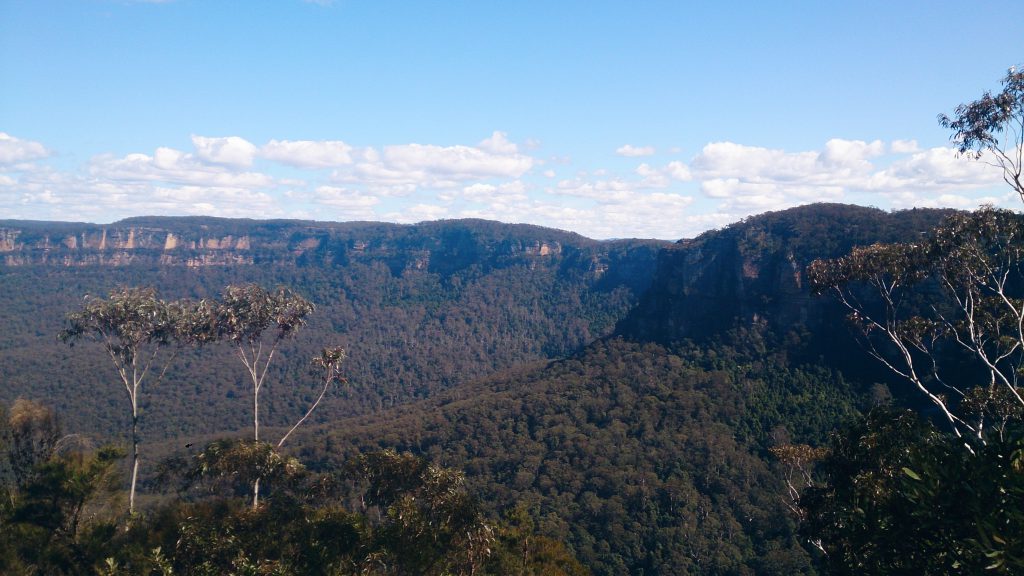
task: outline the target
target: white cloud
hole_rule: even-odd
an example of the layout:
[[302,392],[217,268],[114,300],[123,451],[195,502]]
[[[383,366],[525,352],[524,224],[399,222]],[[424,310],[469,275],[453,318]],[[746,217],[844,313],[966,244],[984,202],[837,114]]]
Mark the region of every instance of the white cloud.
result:
[[655,149],[651,146],[645,146],[637,147],[627,144],[616,149],[616,154],[625,157],[637,157],[650,156],[655,154]]
[[400,211],[387,213],[384,216],[386,220],[401,223],[413,223],[436,220],[451,217],[448,209],[444,207],[426,203],[422,203],[411,206]]
[[499,131],[494,131],[492,136],[481,141],[478,145],[480,149],[493,154],[506,155],[513,155],[518,152],[518,148],[516,144],[508,140],[506,133]]
[[72,173],[49,170],[40,170],[21,175],[12,194],[0,194],[0,211],[20,217],[48,219],[69,219],[85,221],[104,222],[135,215],[198,215],[202,214],[232,217],[266,217],[270,215],[281,215],[281,209],[269,192],[246,187],[186,184],[170,184],[146,180],[115,179],[94,175],[88,172]]
[[[320,219],[416,222],[438,218],[475,217],[531,223],[571,230],[593,237],[684,237],[757,213],[818,201],[840,201],[889,207],[930,206],[972,207],[984,202],[1015,207],[1020,203],[1000,180],[1000,172],[984,163],[957,157],[951,148],[920,149],[914,141],[891,142],[831,139],[817,150],[791,151],[724,142],[709,142],[689,163],[677,160],[662,164],[642,162],[630,169],[591,167],[559,180],[570,168],[553,169],[564,157],[553,155],[543,162],[521,151],[528,148],[510,141],[504,132],[495,132],[475,145],[398,144],[381,147],[355,147],[340,140],[270,140],[258,149],[242,137],[194,137],[191,152],[161,146],[149,153],[96,156],[78,170],[56,169],[45,146],[0,133],[0,186],[0,212],[8,217],[105,221],[137,214],[205,214],[253,217],[311,217]],[[275,178],[273,170],[284,171],[282,165],[316,170],[301,179]]]
[[614,198],[615,194],[625,191],[659,189],[667,188],[672,184],[671,180],[686,181],[691,179],[690,172],[686,165],[678,161],[674,161],[663,167],[655,167],[645,163],[640,164],[633,170],[638,179],[626,179],[622,177],[602,178],[608,174],[607,170],[601,169],[594,171],[592,175],[600,178],[595,180],[589,180],[587,174],[581,172],[576,179],[559,181],[554,189],[556,193],[574,196],[586,197],[600,200],[610,198]]
[[219,187],[252,187],[263,188],[275,185],[275,180],[266,174],[239,170],[250,165],[256,149],[253,145],[238,137],[212,138],[193,136],[192,140],[196,148],[195,153],[187,153],[167,147],[158,147],[151,156],[141,153],[132,153],[119,158],[108,155],[97,156],[91,160],[88,166],[88,172],[91,177],[103,180],[161,182],[171,184]]
[[876,140],[869,143],[863,141],[838,139],[834,138],[826,142],[825,149],[820,155],[819,160],[822,165],[831,169],[849,170],[856,171],[869,170],[873,167],[869,160],[885,153],[885,146],[882,141]]
[[784,151],[743,145],[730,142],[715,142],[706,145],[690,165],[697,179],[742,178],[751,180],[770,179],[795,179],[804,177],[813,171],[820,153],[812,152],[788,153]]
[[701,191],[709,198],[718,201],[717,212],[731,215],[735,219],[768,210],[776,210],[817,201],[842,201],[893,207],[926,206],[970,207],[992,197],[960,193],[964,191],[990,189],[1000,184],[998,171],[982,162],[973,162],[957,157],[952,148],[935,148],[921,152],[914,141],[896,141],[888,146],[878,140],[870,142],[852,140],[832,139],[819,151],[790,152],[723,142],[708,144],[691,164],[693,178],[700,182]]
[[662,192],[623,191],[596,203],[585,200],[573,202],[563,198],[545,199],[541,197],[528,197],[519,202],[467,208],[451,213],[451,217],[467,217],[493,219],[509,222],[522,222],[575,231],[594,238],[637,237],[680,238],[687,227],[688,211],[691,207],[694,198],[684,195]]
[[918,152],[920,149],[916,140],[893,140],[890,146],[891,151],[896,154],[906,154]]
[[301,168],[324,168],[350,164],[353,162],[351,155],[352,147],[344,142],[340,141],[303,141],[271,140],[260,149],[260,155],[264,158],[277,162]]
[[459,145],[446,147],[432,145],[409,144],[388,146],[384,148],[384,156],[386,164],[393,169],[409,173],[420,173],[446,176],[456,180],[493,177],[520,177],[532,167],[534,161],[530,157],[516,153],[495,153],[487,150]]
[[315,191],[314,199],[317,203],[329,206],[335,209],[333,216],[340,219],[359,220],[372,220],[375,216],[374,208],[381,202],[378,197],[355,190],[331,186],[318,186]]
[[668,177],[663,171],[652,167],[644,162],[638,166],[634,171],[641,179],[640,185],[645,188],[663,188],[669,185]]
[[0,166],[32,161],[43,158],[48,157],[50,153],[45,146],[38,142],[20,139],[0,131]]
[[276,203],[271,195],[266,192],[236,187],[183,186],[179,187],[165,187],[159,186],[153,188],[150,194],[137,196],[135,200],[140,205],[160,213],[208,214],[211,208],[219,215],[238,217],[257,217],[269,210],[277,210]]
[[87,171],[93,178],[114,180],[163,182],[174,184],[231,187],[267,187],[275,184],[271,177],[262,173],[234,171],[224,166],[210,165],[200,161],[192,155],[174,149],[160,147],[150,156],[139,153],[129,154],[123,157],[101,156],[91,159]]
[[688,181],[692,179],[692,173],[687,165],[679,161],[672,161],[666,167],[665,171],[668,176],[679,181]]
[[773,182],[828,183],[859,176],[870,171],[872,167],[870,159],[885,153],[885,145],[880,141],[867,142],[854,140],[830,139],[822,151],[788,152],[781,150],[741,145],[731,142],[718,142],[707,144],[691,163],[694,178],[702,180],[715,179],[734,179],[747,182]]
[[196,151],[196,157],[205,163],[218,164],[233,167],[246,167],[251,166],[257,148],[245,139],[236,136],[211,138],[193,135],[191,139]]
[[331,176],[332,181],[352,186],[363,186],[375,193],[393,196],[407,196],[420,189],[454,189],[471,182],[495,179],[516,179],[527,173],[536,163],[533,158],[518,151],[518,146],[508,140],[503,132],[495,132],[476,146],[461,145],[443,146],[416,143],[384,146],[381,152],[374,148],[366,148],[359,154],[361,161],[335,170]]
[[482,204],[505,206],[511,203],[523,202],[527,201],[526,186],[520,181],[513,181],[497,185],[482,183],[476,183],[462,189],[461,197],[469,201]]
[[915,153],[908,158],[899,159],[886,168],[872,175],[866,186],[869,189],[882,191],[908,189],[950,190],[996,186],[1002,183],[1000,171],[986,163],[986,158],[976,161],[957,156],[955,148],[938,147]]

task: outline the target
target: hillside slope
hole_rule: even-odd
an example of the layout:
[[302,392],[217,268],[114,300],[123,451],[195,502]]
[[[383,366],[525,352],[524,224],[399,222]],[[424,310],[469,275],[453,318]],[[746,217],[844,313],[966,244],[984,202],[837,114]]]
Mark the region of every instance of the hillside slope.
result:
[[[812,258],[840,253],[855,244],[915,238],[942,219],[942,211],[887,212],[850,206],[818,205],[759,216],[662,251],[650,290],[620,326],[618,335],[598,341],[572,357],[453,388],[440,397],[373,416],[343,420],[310,432],[301,439],[303,458],[328,466],[360,450],[389,446],[424,454],[436,461],[466,470],[476,490],[498,509],[513,502],[529,502],[540,526],[553,535],[568,535],[578,557],[598,574],[812,574],[812,558],[799,543],[783,503],[785,487],[766,449],[777,442],[822,443],[833,428],[856,414],[869,400],[866,391],[876,375],[845,336],[841,312],[826,299],[811,298],[802,274]],[[820,354],[851,357],[852,381]]]

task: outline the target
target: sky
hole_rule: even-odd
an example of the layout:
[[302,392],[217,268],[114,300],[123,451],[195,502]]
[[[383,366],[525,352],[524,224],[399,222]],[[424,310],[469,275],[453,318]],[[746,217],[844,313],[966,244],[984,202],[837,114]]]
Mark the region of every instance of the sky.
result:
[[815,202],[841,202],[895,209],[930,206],[970,208],[986,203],[1020,209],[1022,201],[1003,183],[998,169],[956,155],[936,117],[999,87],[1008,67],[1024,65],[1024,35],[1014,23],[1023,10],[1020,0],[981,2],[914,1],[800,2],[571,1],[207,0],[0,0],[0,218],[109,223],[128,216],[169,215],[415,222],[451,218],[482,218],[566,229],[594,238],[687,238],[755,214]]

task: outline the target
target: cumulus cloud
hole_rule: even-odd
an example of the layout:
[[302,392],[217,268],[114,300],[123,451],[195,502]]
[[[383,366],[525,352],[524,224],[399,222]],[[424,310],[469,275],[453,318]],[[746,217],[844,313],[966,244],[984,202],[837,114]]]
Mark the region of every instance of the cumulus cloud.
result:
[[637,237],[680,238],[687,228],[688,211],[694,198],[684,195],[666,192],[622,191],[597,203],[586,200],[575,202],[556,197],[530,196],[518,202],[503,205],[475,206],[449,212],[451,217],[469,217],[528,223],[569,230],[594,238]]
[[692,175],[688,166],[682,162],[678,161],[671,161],[666,167],[665,171],[668,176],[679,181],[688,181],[692,179]]
[[[841,201],[852,192],[878,190],[884,186],[876,161],[887,152],[887,146],[880,140],[871,141],[830,139],[821,150],[795,152],[743,145],[731,142],[717,142],[706,145],[690,164],[693,178],[699,181],[701,190],[708,197],[722,200],[717,209],[740,217],[766,210],[780,209],[814,201]],[[894,186],[898,177],[894,175],[885,178]],[[906,150],[909,145],[902,141],[897,147]]]
[[158,186],[153,188],[150,194],[137,197],[138,204],[158,213],[180,213],[197,215],[208,214],[213,211],[220,215],[232,217],[251,217],[277,209],[275,200],[267,192],[236,187],[185,186],[177,187]]
[[987,164],[984,157],[979,161],[972,161],[958,156],[954,148],[938,147],[915,153],[906,158],[898,159],[886,168],[871,175],[866,188],[880,191],[910,189],[951,190],[999,185],[1002,181],[1000,171]]
[[462,189],[461,197],[477,203],[496,204],[505,204],[511,202],[523,202],[527,200],[526,187],[521,181],[514,181],[497,185],[482,183],[476,183]]
[[715,142],[707,144],[691,163],[691,169],[695,171],[698,179],[744,178],[753,180],[768,179],[788,180],[801,178],[812,172],[819,154],[815,152],[788,153],[784,151],[743,145],[731,142]]
[[655,149],[651,146],[644,146],[638,147],[627,144],[616,149],[616,154],[625,157],[637,157],[650,156],[655,154]]
[[266,159],[300,168],[326,168],[349,164],[353,162],[351,155],[352,147],[344,142],[340,141],[305,141],[271,140],[260,149],[260,155]]
[[88,172],[70,173],[51,170],[40,170],[20,175],[16,188],[9,194],[0,194],[0,211],[15,217],[54,219],[71,219],[84,221],[103,222],[143,214],[178,215],[215,215],[229,217],[265,217],[269,214],[280,215],[281,209],[268,191],[251,189],[247,187],[200,184],[170,184],[154,180],[114,179]]
[[483,140],[478,144],[478,148],[485,151],[493,154],[506,155],[515,155],[518,151],[518,146],[514,143],[508,140],[506,133],[499,131],[494,131],[490,137]]
[[195,156],[200,160],[207,163],[236,167],[246,167],[251,166],[257,147],[244,139],[236,136],[211,138],[193,135],[191,139],[196,151]]
[[314,199],[317,203],[329,206],[335,210],[333,216],[341,219],[358,220],[369,220],[374,218],[374,208],[381,202],[378,197],[355,190],[327,185],[316,187]]
[[452,217],[449,211],[446,207],[427,203],[422,203],[410,206],[400,211],[391,212],[384,215],[385,220],[401,223],[413,223],[436,220]]
[[[193,150],[159,147],[151,152],[96,156],[76,170],[57,169],[44,145],[0,133],[0,211],[10,217],[104,221],[136,214],[207,214],[258,218],[279,217],[413,222],[441,218],[475,217],[537,224],[571,230],[593,237],[687,237],[755,213],[819,201],[841,201],[890,207],[933,206],[973,207],[982,202],[1016,206],[1020,200],[1007,193],[998,170],[981,162],[958,158],[951,148],[921,149],[915,141],[829,140],[816,150],[794,151],[711,141],[687,162],[677,160],[662,164],[643,161],[626,170],[605,167],[569,172],[566,156],[552,155],[540,161],[522,150],[529,150],[498,130],[475,144],[442,145],[427,143],[394,144],[380,147],[357,147],[340,140],[269,140],[260,147],[239,136],[192,136]],[[299,181],[271,175],[284,166],[311,171]]]
[[196,155],[165,147],[156,148],[152,156],[141,153],[133,153],[122,157],[100,156],[94,158],[89,162],[88,171],[93,178],[115,180],[163,182],[173,184],[214,186],[223,187],[267,187],[274,184],[273,178],[265,174],[254,172],[232,170],[231,165],[210,164]]
[[896,154],[906,154],[918,152],[920,149],[916,140],[902,140],[896,139],[891,144],[891,151]]
[[[663,189],[670,187],[674,181],[689,181],[691,177],[689,168],[681,162],[674,161],[663,167],[657,167],[643,162],[633,170],[637,178],[629,179],[619,176],[606,177],[609,173],[603,169],[595,171],[590,175],[583,173],[573,179],[564,179],[558,182],[554,190],[561,194],[599,199],[612,197],[619,192],[635,190]],[[597,176],[592,180],[590,176]]]
[[471,182],[495,179],[517,179],[532,169],[536,162],[534,158],[520,152],[517,145],[509,140],[503,132],[495,132],[475,146],[460,145],[446,146],[413,143],[384,146],[380,151],[372,147],[361,150],[361,159],[350,166],[337,168],[331,175],[335,183],[364,186],[376,193],[394,196],[407,196],[420,189],[454,189]]
[[532,167],[534,161],[530,157],[513,152],[495,153],[489,150],[458,145],[445,147],[433,145],[407,144],[384,147],[384,158],[388,166],[404,172],[443,175],[457,180],[477,178],[498,177],[520,177]]
[[50,153],[44,145],[38,142],[20,139],[0,131],[0,166],[27,162],[48,157]]

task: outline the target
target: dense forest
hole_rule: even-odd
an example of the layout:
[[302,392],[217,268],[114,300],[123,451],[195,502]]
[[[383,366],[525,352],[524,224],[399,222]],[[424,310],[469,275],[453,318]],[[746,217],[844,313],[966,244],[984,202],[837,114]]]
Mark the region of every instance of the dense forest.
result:
[[[268,424],[288,422],[317,386],[305,371],[308,360],[319,347],[338,344],[352,351],[345,368],[350,384],[339,397],[329,398],[319,416],[324,419],[385,409],[521,363],[567,355],[594,339],[609,334],[652,280],[659,241],[597,242],[559,231],[478,221],[428,223],[416,226],[152,218],[134,219],[103,228],[88,225],[0,222],[10,240],[0,270],[0,318],[7,330],[0,337],[0,399],[9,402],[22,395],[54,404],[70,425],[87,432],[114,433],[126,424],[108,407],[118,402],[120,392],[110,385],[103,358],[87,347],[66,348],[54,336],[63,327],[64,315],[79,307],[85,295],[102,296],[118,286],[153,286],[166,298],[216,298],[226,285],[251,283],[292,288],[318,306],[308,325],[283,347],[279,362],[272,365],[267,385],[280,387],[266,405]],[[242,373],[218,369],[233,360],[231,350],[213,347],[199,352],[186,351],[167,377],[167,386],[147,391],[145,433],[150,440],[243,428],[246,420],[228,407],[245,400]],[[166,250],[168,236],[178,245]]]

